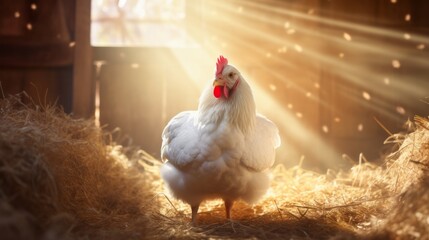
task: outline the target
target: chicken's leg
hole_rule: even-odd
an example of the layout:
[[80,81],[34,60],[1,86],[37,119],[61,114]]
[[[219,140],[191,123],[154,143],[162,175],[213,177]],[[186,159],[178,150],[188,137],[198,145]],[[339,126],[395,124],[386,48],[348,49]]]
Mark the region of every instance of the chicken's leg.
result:
[[199,208],[199,204],[195,204],[197,205],[191,205],[192,215],[192,224],[195,225],[196,225],[197,217],[198,210]]
[[224,199],[225,208],[226,212],[226,218],[229,219],[231,218],[231,209],[233,205],[234,201],[232,200],[226,200]]

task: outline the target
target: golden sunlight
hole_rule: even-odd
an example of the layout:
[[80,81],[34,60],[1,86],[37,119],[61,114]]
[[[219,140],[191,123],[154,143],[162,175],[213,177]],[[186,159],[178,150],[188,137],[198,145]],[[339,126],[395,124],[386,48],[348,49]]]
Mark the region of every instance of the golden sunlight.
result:
[[[383,23],[375,21],[361,21],[358,17],[367,15],[365,11],[349,15],[336,13],[336,9],[347,8],[338,2],[328,6],[317,5],[315,0],[297,4],[292,1],[246,1],[242,0],[226,1],[136,1],[99,1],[93,0],[92,41],[95,46],[143,47],[147,49],[163,49],[159,52],[149,51],[144,57],[155,60],[173,58],[183,75],[178,75],[175,70],[165,70],[161,86],[160,109],[162,113],[161,121],[165,123],[173,114],[183,110],[196,108],[198,96],[202,89],[213,79],[214,61],[218,55],[226,55],[252,85],[258,110],[271,119],[280,127],[283,143],[278,152],[277,161],[291,166],[296,165],[301,156],[306,156],[305,166],[317,169],[334,168],[345,164],[341,156],[345,153],[356,159],[362,151],[375,161],[383,154],[372,146],[381,146],[386,134],[372,118],[376,117],[389,128],[399,130],[403,122],[413,114],[421,112],[420,100],[429,95],[429,85],[426,77],[429,67],[428,53],[425,48],[429,38],[417,28],[409,27],[384,27]],[[398,20],[405,26],[414,20],[410,12],[405,12]],[[174,82],[181,82],[189,87],[172,92],[168,86]],[[142,63],[131,62],[130,66],[137,71],[142,67]],[[354,144],[344,144],[344,139],[350,139]],[[395,8],[397,4],[389,4],[386,8]]]

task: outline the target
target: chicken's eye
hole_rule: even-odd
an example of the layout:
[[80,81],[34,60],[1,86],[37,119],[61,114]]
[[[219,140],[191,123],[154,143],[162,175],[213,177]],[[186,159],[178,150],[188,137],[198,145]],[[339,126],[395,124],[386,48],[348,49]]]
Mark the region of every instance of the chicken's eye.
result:
[[229,73],[228,75],[230,78],[233,77],[234,74],[233,73]]

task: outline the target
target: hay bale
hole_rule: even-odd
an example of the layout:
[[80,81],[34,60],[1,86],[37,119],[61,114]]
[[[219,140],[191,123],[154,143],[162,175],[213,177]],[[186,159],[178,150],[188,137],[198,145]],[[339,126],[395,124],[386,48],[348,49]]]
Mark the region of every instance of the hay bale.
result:
[[382,235],[388,236],[392,239],[429,239],[429,208],[428,204],[429,202],[429,176],[425,176],[422,180],[408,188],[399,198],[397,204],[387,219],[387,220],[382,231]]
[[416,116],[413,125],[413,131],[406,135],[393,135],[389,141],[393,138],[395,142],[399,144],[399,149],[388,157],[387,161],[394,161],[391,165],[392,170],[389,175],[397,176],[393,185],[398,194],[393,207],[385,217],[377,219],[380,223],[373,231],[372,238],[379,239],[429,239],[429,208],[428,204],[429,200],[429,119]]
[[[58,108],[46,106],[24,105],[18,96],[0,100],[0,229],[9,233],[11,239],[30,239],[28,235],[35,239],[62,238],[66,236],[76,238],[88,236],[92,238],[116,238],[113,236],[130,238],[141,237],[145,235],[147,219],[146,212],[149,195],[144,175],[120,162],[121,156],[112,154],[114,146],[104,144],[102,129],[96,127],[92,120],[73,119]],[[10,218],[10,212],[15,214]]]

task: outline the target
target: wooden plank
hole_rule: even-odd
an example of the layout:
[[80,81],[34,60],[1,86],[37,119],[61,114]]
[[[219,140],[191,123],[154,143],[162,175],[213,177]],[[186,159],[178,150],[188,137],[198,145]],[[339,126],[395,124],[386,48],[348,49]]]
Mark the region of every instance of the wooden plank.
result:
[[28,17],[27,11],[29,10],[25,7],[26,1],[24,0],[16,0],[14,1],[0,1],[0,36],[18,36],[26,34],[27,15]]
[[[44,68],[37,68],[31,67],[27,68],[23,67],[13,67],[0,68],[0,80],[2,89],[5,96],[18,94],[24,91],[32,98],[34,103],[43,105],[47,104],[52,105],[56,103],[62,107],[66,113],[70,113],[71,109],[71,96],[70,92],[72,80],[72,66],[66,67]],[[23,98],[24,103],[30,100]]]
[[52,43],[50,44],[32,45],[24,44],[0,44],[0,66],[11,67],[55,67],[68,66],[72,64],[73,60],[73,48],[67,43]]
[[91,0],[77,0],[76,3],[75,28],[75,46],[73,78],[73,110],[74,116],[87,118],[94,116],[95,102],[95,83],[92,77],[91,71],[92,67],[92,51],[90,43],[90,27],[91,19],[90,21]]

